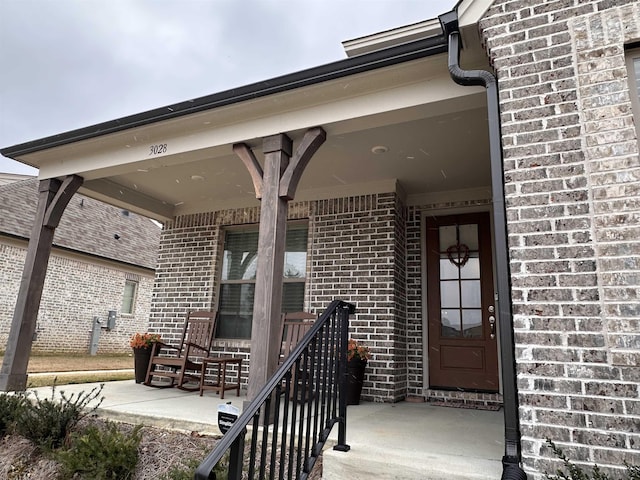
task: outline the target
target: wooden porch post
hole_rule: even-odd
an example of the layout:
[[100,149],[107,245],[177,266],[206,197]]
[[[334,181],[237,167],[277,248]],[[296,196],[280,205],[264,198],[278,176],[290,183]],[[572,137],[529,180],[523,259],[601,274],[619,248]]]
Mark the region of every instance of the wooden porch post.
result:
[[258,255],[251,340],[251,357],[248,383],[247,402],[253,399],[276,369],[281,342],[279,337],[282,312],[282,287],[288,202],[293,199],[297,185],[306,166],[313,155],[326,139],[326,132],[318,127],[309,130],[291,159],[292,140],[284,133],[263,138],[264,171],[260,166],[253,153],[246,144],[234,144],[234,150],[247,166],[253,181],[257,198],[261,199],[261,207],[258,246]]
[[20,391],[26,389],[28,365],[41,297],[55,230],[68,203],[83,182],[81,177],[73,175],[67,177],[62,181],[55,179],[42,180],[39,184],[38,203],[27,251],[23,273],[2,368],[0,372],[0,391]]

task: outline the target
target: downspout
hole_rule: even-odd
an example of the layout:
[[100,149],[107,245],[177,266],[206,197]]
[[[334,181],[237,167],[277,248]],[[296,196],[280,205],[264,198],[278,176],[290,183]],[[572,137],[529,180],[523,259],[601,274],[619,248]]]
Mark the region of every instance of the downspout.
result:
[[503,162],[501,146],[500,118],[497,79],[491,72],[480,70],[462,70],[459,64],[460,56],[460,36],[457,11],[453,10],[439,17],[443,32],[449,38],[448,66],[451,77],[458,84],[465,86],[485,86],[487,94],[487,99],[493,210],[494,218],[494,236],[496,255],[497,290],[499,320],[500,324],[499,335],[501,350],[502,378],[505,428],[505,453],[502,460],[503,466],[502,480],[525,480],[528,475],[520,468],[521,452],[516,377],[515,348],[513,332],[513,319],[511,301],[511,289],[506,221]]

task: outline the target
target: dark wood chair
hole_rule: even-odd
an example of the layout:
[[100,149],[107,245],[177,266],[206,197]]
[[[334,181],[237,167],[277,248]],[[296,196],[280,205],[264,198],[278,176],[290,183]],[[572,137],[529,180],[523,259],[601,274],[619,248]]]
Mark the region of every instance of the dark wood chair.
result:
[[[175,386],[184,390],[199,390],[202,376],[202,366],[201,359],[208,356],[214,336],[217,316],[215,312],[205,311],[192,311],[187,314],[180,342],[177,346],[161,342],[154,343],[145,381],[145,385],[162,388]],[[166,379],[170,381],[162,380],[158,381],[158,379]]]
[[282,344],[280,352],[279,365],[283,362],[313,325],[318,316],[308,312],[293,312],[283,314],[282,318],[281,333]]
[[[281,329],[281,334],[282,342],[278,365],[282,364],[295,348],[307,332],[311,329],[318,317],[317,315],[307,312],[293,312],[283,314]],[[300,370],[294,372],[291,385],[292,390],[291,395],[293,399],[293,387],[297,381],[299,389],[307,377],[300,364]],[[306,397],[311,396],[308,391]]]

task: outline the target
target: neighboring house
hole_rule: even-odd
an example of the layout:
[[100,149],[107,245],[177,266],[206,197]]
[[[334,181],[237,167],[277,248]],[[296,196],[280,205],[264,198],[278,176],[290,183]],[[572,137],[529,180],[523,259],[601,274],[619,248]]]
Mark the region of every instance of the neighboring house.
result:
[[[50,258],[38,317],[33,350],[41,352],[89,352],[94,319],[99,316],[103,327],[107,327],[107,317],[110,310],[117,311],[115,329],[101,329],[97,353],[114,353],[131,352],[128,341],[133,332],[148,330],[155,265],[161,228],[150,219],[81,195],[76,195],[67,208],[55,233],[53,250]],[[0,345],[3,351],[7,343],[36,207],[38,181],[33,178],[0,185]]]
[[[285,133],[298,145],[306,130],[321,126],[327,137],[304,171],[297,191],[289,201],[283,310],[305,309],[320,312],[336,297],[356,304],[350,334],[373,349],[362,398],[378,402],[397,402],[412,397],[440,403],[504,407],[506,461],[518,461],[537,480],[554,465],[544,439],[551,438],[580,460],[613,468],[640,461],[640,301],[640,163],[637,125],[640,121],[640,4],[636,1],[511,1],[461,0],[454,11],[440,18],[345,43],[349,59],[3,150],[4,155],[40,167],[41,177],[66,174],[87,177],[81,191],[164,222],[151,309],[151,328],[176,335],[187,309],[217,309],[221,315],[216,350],[249,357],[260,206],[254,187],[261,186],[244,166],[275,149],[287,158]],[[460,66],[454,54],[459,29],[463,47]],[[496,92],[492,76],[474,70],[493,71],[499,80]]]

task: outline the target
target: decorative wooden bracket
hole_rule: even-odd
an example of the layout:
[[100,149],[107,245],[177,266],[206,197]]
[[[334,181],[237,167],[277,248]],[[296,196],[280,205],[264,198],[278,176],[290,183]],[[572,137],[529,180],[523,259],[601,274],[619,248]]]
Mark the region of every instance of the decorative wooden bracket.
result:
[[71,199],[83,182],[83,178],[76,175],[70,175],[65,178],[59,188],[50,204],[46,210],[43,222],[43,226],[50,228],[56,228],[58,225],[62,215],[68,204]]
[[308,130],[295,152],[281,179],[279,193],[280,197],[289,200],[293,200],[299,181],[307,165],[313,156],[326,139],[326,132],[320,127],[316,127]]
[[[306,167],[311,159],[326,139],[326,132],[320,127],[315,127],[308,130],[299,145],[280,179],[279,192],[279,197],[288,200],[293,200],[299,182]],[[261,200],[263,192],[263,185],[264,171],[250,147],[244,143],[238,143],[233,145],[233,151],[244,163],[252,179],[257,198]]]
[[252,179],[256,194],[256,198],[260,199],[262,197],[263,179],[263,170],[250,147],[244,143],[233,144],[233,151],[238,155],[245,165]]

